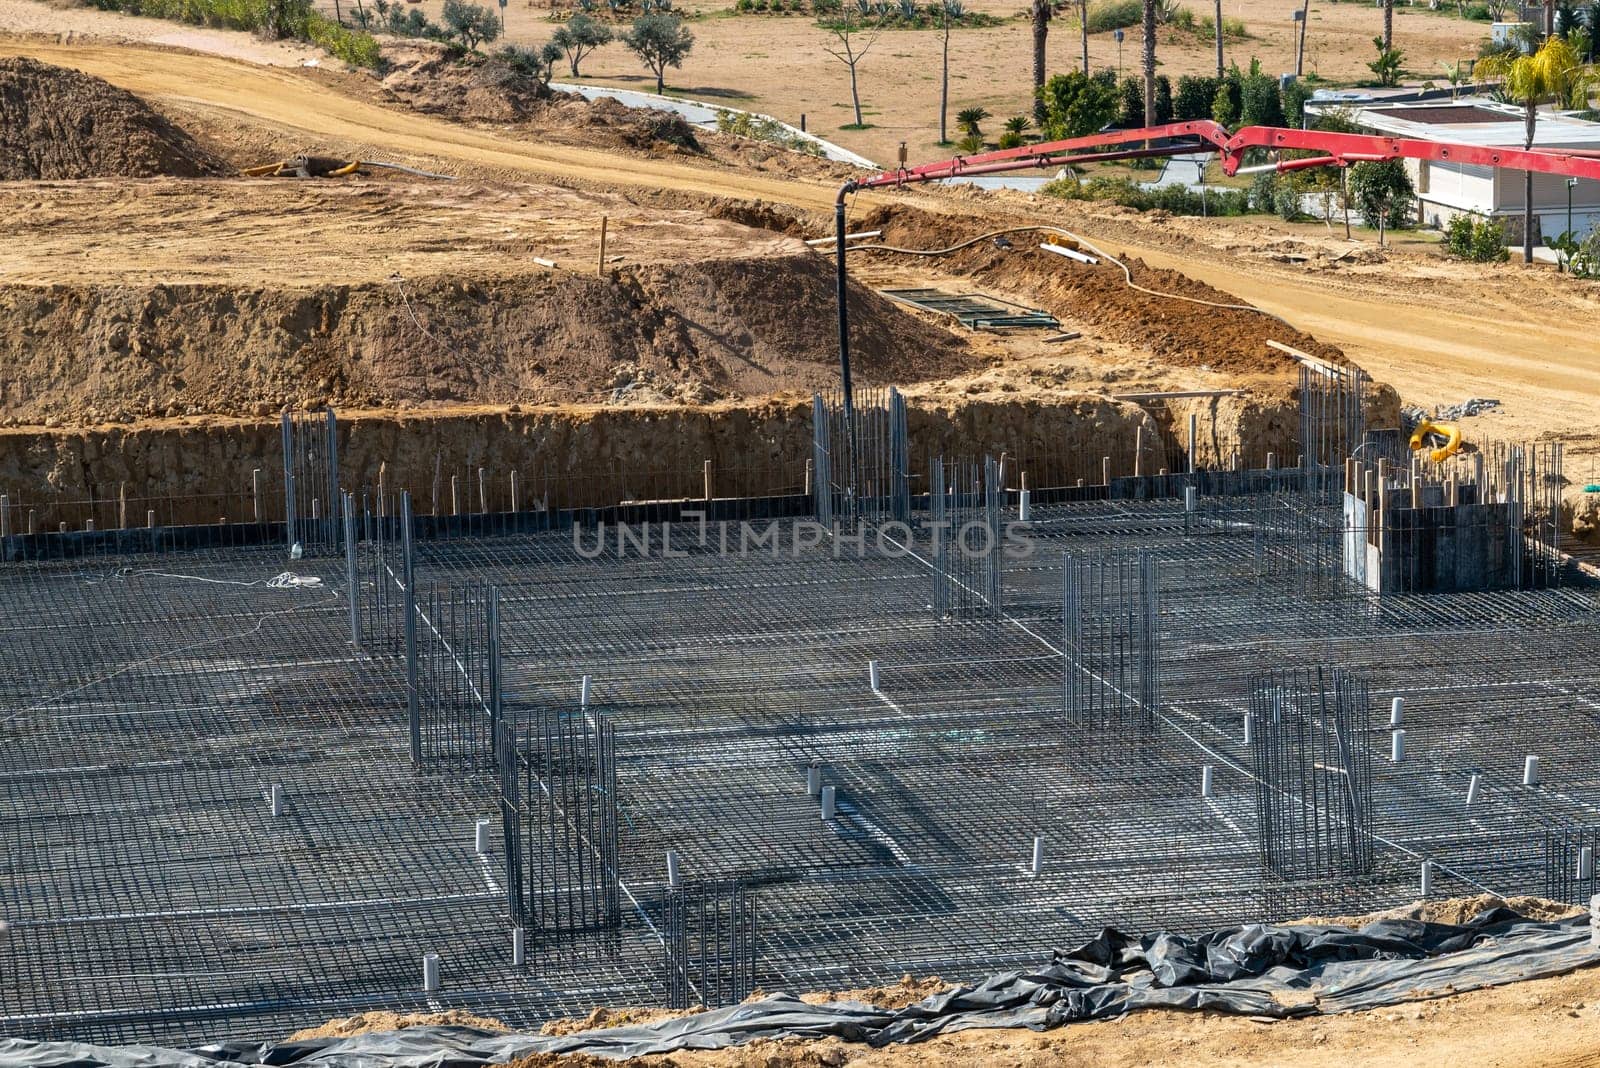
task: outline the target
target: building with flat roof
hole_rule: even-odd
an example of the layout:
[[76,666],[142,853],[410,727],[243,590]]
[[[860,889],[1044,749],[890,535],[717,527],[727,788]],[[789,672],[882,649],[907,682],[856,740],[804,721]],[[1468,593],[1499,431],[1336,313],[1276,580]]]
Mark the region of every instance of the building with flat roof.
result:
[[[1375,134],[1421,140],[1498,147],[1522,148],[1525,140],[1524,111],[1519,107],[1475,96],[1449,102],[1395,102],[1347,93],[1315,97],[1306,107],[1311,114],[1344,109],[1365,130]],[[1520,244],[1525,188],[1523,171],[1452,162],[1405,160],[1417,194],[1417,216],[1423,225],[1441,227],[1461,213],[1498,218],[1505,227],[1508,243]],[[1535,243],[1568,229],[1569,192],[1572,228],[1581,238],[1600,227],[1600,181],[1567,178],[1558,175],[1534,174],[1533,191]],[[1544,109],[1537,120],[1535,148],[1600,155],[1600,123]]]

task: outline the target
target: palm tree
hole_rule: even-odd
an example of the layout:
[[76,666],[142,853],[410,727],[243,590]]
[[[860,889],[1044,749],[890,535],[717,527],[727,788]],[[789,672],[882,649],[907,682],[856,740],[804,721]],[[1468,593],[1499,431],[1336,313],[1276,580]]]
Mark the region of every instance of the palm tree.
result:
[[1045,103],[1038,93],[1045,83],[1046,59],[1046,44],[1049,22],[1052,16],[1051,0],[1032,0],[1031,9],[1033,48],[1034,118],[1036,125],[1042,126],[1046,120]]
[[[1476,76],[1501,79],[1501,92],[1507,101],[1523,105],[1525,112],[1525,149],[1532,149],[1535,139],[1539,105],[1550,103],[1581,109],[1587,106],[1588,91],[1595,79],[1594,73],[1584,67],[1574,48],[1563,38],[1551,37],[1531,56],[1514,52],[1500,53],[1479,61],[1475,70]],[[1525,262],[1531,262],[1533,249],[1533,172],[1525,172],[1523,230],[1523,249]]]
[[1393,49],[1394,0],[1384,0],[1383,7],[1383,50],[1388,51]]
[[1088,0],[1078,0],[1078,12],[1079,16],[1083,73],[1087,76],[1090,74],[1088,16]]
[[1224,63],[1223,21],[1222,0],[1215,0],[1214,26],[1215,42],[1216,75],[1219,80],[1225,76]]
[[1156,42],[1158,0],[1143,0],[1143,101],[1145,122],[1146,126],[1153,125],[1155,112]]
[[942,38],[942,68],[940,102],[940,132],[939,141],[940,145],[948,143],[947,126],[949,75],[949,45],[952,23],[960,20],[965,14],[963,0],[944,0],[940,6]]

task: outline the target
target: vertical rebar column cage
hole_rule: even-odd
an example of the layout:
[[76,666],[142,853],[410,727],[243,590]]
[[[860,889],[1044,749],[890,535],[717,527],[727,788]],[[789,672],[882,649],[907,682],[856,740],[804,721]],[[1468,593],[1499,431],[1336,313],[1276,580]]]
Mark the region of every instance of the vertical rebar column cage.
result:
[[1063,637],[1064,709],[1067,723],[1079,732],[1079,740],[1113,739],[1122,742],[1151,738],[1155,729],[1161,701],[1160,604],[1157,565],[1152,553],[1106,555],[1065,554],[1063,560]]
[[815,394],[813,400],[813,482],[814,510],[819,523],[853,530],[860,522],[910,521],[909,450],[906,407],[903,397],[892,387],[885,390],[855,390],[852,410],[847,413],[838,394]]
[[408,676],[415,699],[407,703],[420,764],[489,768],[495,763],[495,728],[500,718],[499,691],[498,590],[488,586],[438,589],[419,593],[411,610],[411,639],[407,642]]
[[618,928],[620,924],[619,838],[614,725],[608,716],[592,707],[522,710],[508,719],[498,741],[501,810],[506,842],[506,861],[512,916],[520,923],[550,937]]
[[956,462],[948,464],[940,457],[930,462],[930,556],[933,585],[932,607],[937,618],[1001,617],[1003,607],[1002,570],[1005,532],[1002,517],[1003,494],[999,464],[989,457],[981,464]]
[[1281,880],[1341,888],[1372,871],[1374,860],[1373,756],[1370,741],[1372,718],[1367,681],[1344,670],[1320,667],[1258,674],[1251,678],[1251,752],[1255,780],[1259,859],[1264,871]]
[[320,412],[283,412],[281,422],[285,501],[285,545],[300,545],[304,554],[338,551],[342,546],[341,497],[337,437],[337,420],[334,410],[330,407]]
[[1544,829],[1544,867],[1543,896],[1551,900],[1575,904],[1587,904],[1600,890],[1600,880],[1597,876],[1597,858],[1600,854],[1600,825],[1592,824],[1582,825],[1563,820],[1546,822]]
[[509,918],[515,926],[524,926],[528,919],[523,852],[524,815],[522,793],[523,764],[519,757],[516,731],[510,723],[503,719],[495,725],[494,737],[497,781],[497,801],[501,819],[502,839],[504,847],[503,864]]
[[700,1005],[714,1007],[741,1002],[754,991],[758,941],[758,909],[756,892],[736,881],[694,884],[662,890],[661,923],[666,975],[667,1007],[679,1009]]
[[1301,465],[1308,472],[1318,468],[1340,468],[1363,442],[1365,431],[1363,400],[1369,379],[1360,367],[1319,364],[1301,364],[1299,381]]
[[831,528],[833,523],[834,484],[832,470],[832,456],[831,415],[822,395],[818,393],[813,395],[813,454],[812,491],[815,519],[825,528]]

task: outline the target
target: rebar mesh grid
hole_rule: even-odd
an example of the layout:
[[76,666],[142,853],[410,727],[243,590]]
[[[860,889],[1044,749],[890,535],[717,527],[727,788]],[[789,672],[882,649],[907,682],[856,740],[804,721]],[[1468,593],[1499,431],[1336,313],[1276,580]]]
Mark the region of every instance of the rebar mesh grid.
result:
[[[611,530],[414,540],[409,571],[393,507],[364,509],[356,561],[361,646],[351,644],[347,559],[286,560],[282,548],[244,545],[153,556],[113,552],[1,568],[0,843],[12,936],[0,945],[0,1030],[118,1041],[268,1036],[360,1009],[470,1008],[520,1026],[603,1002],[658,1002],[667,986],[663,892],[669,850],[689,880],[736,881],[761,895],[755,981],[764,988],[860,985],[911,973],[967,977],[1031,962],[1106,923],[1191,930],[1273,915],[1294,900],[1352,912],[1414,898],[1422,860],[1435,863],[1434,891],[1546,892],[1571,853],[1549,847],[1548,827],[1585,827],[1600,798],[1600,708],[1592,589],[1374,598],[1338,577],[1339,513],[1291,490],[1282,500],[1102,501],[1033,507],[1025,555],[1000,557],[1006,600],[996,615],[936,617],[926,546],[867,537],[847,550],[795,522],[654,526],[646,543]],[[583,680],[615,726],[617,929],[529,938],[525,965],[514,965],[506,854],[530,845],[499,830],[478,852],[477,821],[505,827],[495,771],[411,764],[408,672],[395,591],[496,589],[494,639],[506,709],[582,709]],[[1362,672],[1377,703],[1406,699],[1404,759],[1373,761],[1370,869],[1269,880],[1257,858],[1257,775],[1243,735],[1254,675],[1324,664]],[[1159,704],[1150,744],[1088,752],[1062,723],[1064,553],[1108,559],[1136,550],[1149,555]],[[444,988],[420,991],[421,954],[444,958]],[[1543,755],[1543,779],[1522,786],[1523,755]],[[813,764],[833,809],[809,791]],[[1367,746],[1386,754],[1389,737],[1373,727]],[[468,638],[458,628],[441,647],[457,654]]]

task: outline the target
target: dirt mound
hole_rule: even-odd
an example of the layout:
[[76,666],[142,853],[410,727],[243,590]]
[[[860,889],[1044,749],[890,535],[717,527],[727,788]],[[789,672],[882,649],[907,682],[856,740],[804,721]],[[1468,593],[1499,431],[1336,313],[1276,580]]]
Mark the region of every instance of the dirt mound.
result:
[[[954,985],[935,975],[919,979],[907,974],[895,985],[835,991],[825,996],[827,1000],[862,1002],[884,1010],[898,1010],[920,1002],[930,996],[951,989]],[[804,995],[803,1000],[812,1000],[811,995]]]
[[226,174],[227,167],[185,132],[133,95],[91,75],[21,57],[0,59],[0,180],[58,180],[106,177],[200,176]]
[[755,199],[714,197],[702,201],[697,206],[708,216],[738,223],[742,225],[804,239],[817,236],[820,224],[813,214],[791,206]]
[[542,1026],[540,1033],[545,1035],[564,1036],[596,1029],[649,1024],[693,1014],[694,1010],[672,1010],[643,1007],[600,1007],[593,1008],[588,1015],[580,1018],[566,1017],[549,1020]]
[[587,133],[585,138],[644,151],[662,145],[699,153],[695,129],[676,113],[649,109],[631,109],[608,97],[591,101],[577,94],[553,92],[548,85],[505,54],[462,57],[439,45],[419,42],[390,48],[384,54],[392,66],[381,82],[388,98],[419,112],[438,115],[460,122],[520,126],[545,136],[555,133]]
[[1587,912],[1583,907],[1533,896],[1516,896],[1505,898],[1483,894],[1467,898],[1425,899],[1392,909],[1357,916],[1308,917],[1290,922],[1301,924],[1322,924],[1358,927],[1378,920],[1407,919],[1448,924],[1463,924],[1487,909],[1503,907],[1534,920],[1546,921],[1563,919]]
[[[692,402],[829,386],[838,378],[831,266],[811,252],[790,255],[618,268],[607,277],[556,272],[463,280],[439,277],[289,289],[210,284],[127,286],[0,286],[0,346],[15,354],[0,373],[0,405],[14,420],[124,421],[142,416],[210,413],[264,414],[282,405],[326,401],[342,406],[533,402]],[[852,295],[853,370],[861,383],[906,383],[952,376],[975,366],[964,339],[915,319],[876,294],[858,288]]]
[[[1241,304],[1237,298],[1175,272],[1150,268],[1137,259],[1125,259],[1135,284],[1155,293],[1129,287],[1121,269],[1110,263],[1087,266],[1038,249],[1046,234],[1019,233],[1007,236],[1008,248],[989,239],[927,261],[940,271],[962,275],[997,291],[1024,294],[1054,314],[1092,323],[1098,335],[1143,347],[1173,366],[1201,366],[1236,374],[1277,373],[1295,368],[1295,360],[1265,346],[1270,338],[1328,359],[1343,360],[1342,353],[1273,317],[1246,309],[1213,306]],[[851,222],[852,230],[883,230],[881,244],[912,249],[944,249],[966,242],[984,230],[987,220],[948,217],[900,206],[888,206]],[[904,254],[872,253],[904,262]]]
[[426,1026],[445,1026],[468,1027],[492,1031],[510,1030],[500,1021],[457,1010],[433,1013],[396,1013],[388,1011],[372,1011],[345,1018],[335,1018],[321,1025],[296,1031],[287,1038],[290,1042],[315,1039],[340,1038]]

